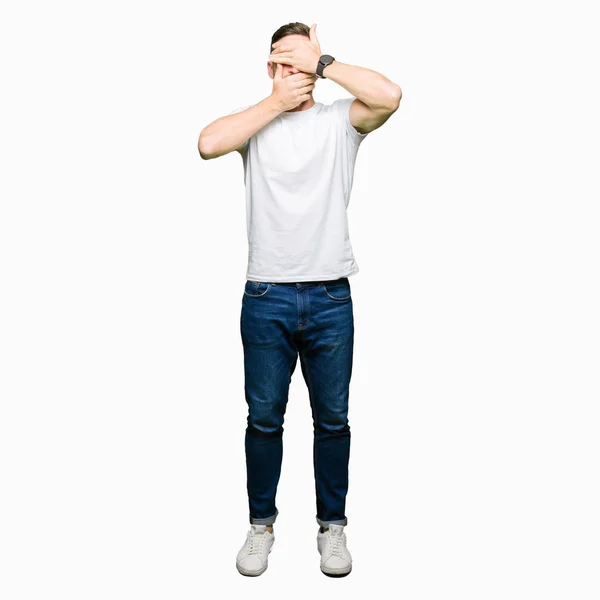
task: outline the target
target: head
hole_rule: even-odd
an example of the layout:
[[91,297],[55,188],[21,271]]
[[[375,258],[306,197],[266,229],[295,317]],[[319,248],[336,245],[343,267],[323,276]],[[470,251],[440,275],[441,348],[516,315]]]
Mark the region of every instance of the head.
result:
[[[273,44],[284,38],[292,38],[301,36],[310,39],[310,27],[300,22],[285,24],[277,30],[273,35],[271,41],[269,54],[273,51]],[[269,78],[274,79],[276,69],[283,69],[282,74],[282,78],[299,72],[298,70],[286,64],[278,63],[271,63],[269,60],[268,65]]]

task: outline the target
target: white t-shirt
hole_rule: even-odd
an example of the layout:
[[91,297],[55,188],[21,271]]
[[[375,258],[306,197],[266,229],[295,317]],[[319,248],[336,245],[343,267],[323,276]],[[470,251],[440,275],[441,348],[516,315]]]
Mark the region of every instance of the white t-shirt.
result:
[[[355,274],[359,271],[349,237],[347,211],[352,187],[355,161],[360,143],[369,134],[360,134],[349,121],[349,110],[354,97],[336,100],[328,106],[317,101],[309,110],[282,113],[248,139],[242,150],[246,193],[246,212],[248,243],[247,279],[266,282],[294,282],[330,280]],[[246,106],[235,110],[231,114],[245,110]]]

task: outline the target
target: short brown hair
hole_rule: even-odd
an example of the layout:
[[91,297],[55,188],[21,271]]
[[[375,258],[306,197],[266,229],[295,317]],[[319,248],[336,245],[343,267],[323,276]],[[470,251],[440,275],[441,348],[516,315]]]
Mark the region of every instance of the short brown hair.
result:
[[273,44],[280,40],[282,38],[288,35],[303,35],[310,38],[310,27],[302,23],[298,22],[289,23],[280,27],[273,35],[271,39],[271,44],[269,53],[273,52]]

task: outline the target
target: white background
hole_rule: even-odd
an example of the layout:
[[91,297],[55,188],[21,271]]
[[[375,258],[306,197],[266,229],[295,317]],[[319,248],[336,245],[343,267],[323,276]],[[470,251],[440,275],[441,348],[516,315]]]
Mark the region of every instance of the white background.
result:
[[[78,2],[22,2],[4,8],[0,28],[2,60],[0,266],[0,486],[0,596],[5,599],[327,598],[333,595],[416,599],[599,598],[599,364],[600,355],[598,34],[589,3],[519,2],[322,3]],[[350,411],[352,443],[346,531],[355,566],[349,578],[331,579],[321,575],[317,550],[310,407],[300,369],[294,374],[285,425],[283,470],[277,500],[276,540],[266,574],[258,578],[241,577],[234,560],[249,528],[243,440],[246,418],[239,320],[247,256],[242,159],[236,152],[212,161],[201,161],[195,144],[203,126],[239,107],[255,103],[272,93],[266,66],[271,33],[290,21],[315,22],[322,50],[343,62],[377,70],[402,87],[400,110],[360,146],[349,213],[351,237],[360,273],[351,278],[356,332]],[[313,97],[324,104],[351,94],[332,81],[318,81]]]

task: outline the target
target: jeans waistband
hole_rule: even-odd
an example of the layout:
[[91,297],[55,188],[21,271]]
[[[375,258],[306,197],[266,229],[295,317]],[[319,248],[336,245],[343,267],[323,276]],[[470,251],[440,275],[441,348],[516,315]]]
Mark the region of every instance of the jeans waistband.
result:
[[269,282],[273,285],[281,285],[301,287],[308,286],[313,286],[325,284],[340,283],[345,281],[349,278],[345,277],[329,280],[309,281],[303,282]]

